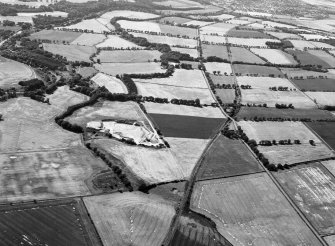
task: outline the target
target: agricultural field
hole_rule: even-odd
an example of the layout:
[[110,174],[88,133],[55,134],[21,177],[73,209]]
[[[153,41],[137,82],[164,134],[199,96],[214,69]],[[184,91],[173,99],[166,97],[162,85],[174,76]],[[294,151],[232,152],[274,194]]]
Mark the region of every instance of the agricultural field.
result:
[[335,66],[335,57],[327,53],[326,51],[322,50],[309,50],[308,53],[313,54],[311,55],[315,56],[324,61],[330,66],[328,67],[334,68]]
[[160,16],[155,14],[150,13],[134,11],[124,10],[116,10],[114,11],[108,12],[103,14],[101,17],[102,18],[110,20],[116,17],[125,17],[131,19],[148,19],[157,18]]
[[246,20],[234,18],[235,19],[227,20],[226,23],[228,23],[233,24],[239,26],[246,25],[250,23],[248,20]]
[[207,44],[216,45],[226,45],[227,43],[227,38],[225,36],[217,35],[211,34],[213,35],[200,33],[200,39],[203,43]]
[[290,40],[292,39],[288,40],[292,43],[295,49],[302,51],[306,48],[308,49],[312,49],[316,47],[309,41],[301,40]]
[[114,93],[123,93],[127,94],[128,92],[127,88],[121,80],[116,78],[117,77],[110,76],[102,73],[98,73],[92,78],[91,79],[94,83],[101,87],[104,86],[109,92]]
[[335,122],[307,122],[309,123],[305,123],[322,138],[334,151],[335,149]]
[[226,46],[218,45],[211,45],[203,44],[202,47],[202,52],[203,52],[202,56],[205,58],[212,56],[215,56],[225,60],[229,61],[229,56],[228,51]]
[[220,20],[218,21],[223,21],[228,19],[232,19],[236,17],[234,15],[226,14],[222,14],[218,15],[209,16],[210,18],[214,18]]
[[151,62],[155,60],[159,61],[162,53],[156,50],[110,50],[112,51],[107,50],[103,50],[93,59],[96,61],[99,59],[101,63],[134,63],[147,62]]
[[324,73],[325,72],[320,72],[304,70],[300,68],[281,68],[281,71],[291,79],[303,79],[316,78],[325,79],[330,78],[335,79],[335,74],[334,74],[330,72]]
[[176,25],[180,24],[181,25],[186,23],[192,21],[191,19],[175,16],[167,16],[169,17],[165,17],[159,20],[160,23],[166,24],[170,23]]
[[36,76],[35,71],[30,67],[22,63],[17,62],[13,60],[6,59],[2,57],[0,57],[0,87],[4,89],[12,87],[19,87],[18,82],[32,79],[37,77]]
[[232,57],[232,62],[242,62],[254,64],[265,64],[266,62],[262,59],[254,54],[249,50],[245,48],[239,47],[230,47],[230,49]]
[[201,104],[210,104],[215,102],[213,97],[209,89],[197,88],[177,87],[173,86],[161,85],[157,84],[139,83],[135,83],[137,87],[139,93],[137,94],[144,96],[150,96],[162,98],[167,98],[168,100],[175,99],[183,99],[192,100],[199,99]]
[[321,235],[335,234],[335,183],[335,179],[330,172],[319,163],[314,163],[308,165],[295,168],[288,170],[275,173],[276,178],[290,197]]
[[210,74],[210,77],[215,85],[220,84],[218,85],[233,84],[235,83],[235,78],[234,76],[230,76],[216,75]]
[[203,21],[199,20],[192,20],[190,21],[185,23],[186,26],[194,26],[201,27],[209,25],[214,24],[214,22]]
[[95,47],[86,46],[72,45],[64,45],[58,44],[44,43],[43,45],[43,49],[54,54],[56,54],[64,57],[69,61],[78,61],[91,62],[90,57],[92,55],[97,52]]
[[1,14],[0,18],[0,22],[6,21],[10,21],[16,23],[14,24],[25,23],[33,24],[33,18],[30,16],[2,16]]
[[174,51],[179,52],[184,54],[188,54],[192,57],[194,58],[198,58],[199,57],[199,53],[197,49],[189,48],[183,48],[175,47],[171,47],[171,50]]
[[85,197],[84,201],[93,222],[96,227],[104,246],[109,246],[113,245],[117,246],[130,245],[145,245],[152,246],[161,245],[169,229],[170,224],[175,213],[175,210],[172,203],[165,200],[155,195],[149,195],[139,192],[133,192],[129,193],[117,193],[92,197]]
[[236,27],[237,26],[233,24],[223,23],[214,23],[216,24],[205,26],[200,28],[200,32],[201,34],[216,35],[222,36],[227,34],[230,30]]
[[84,20],[76,24],[68,26],[55,28],[57,29],[68,30],[73,30],[83,32],[102,33],[106,32],[110,32],[111,30],[101,23],[96,19],[86,19],[88,20]]
[[100,64],[94,64],[95,69],[103,73],[113,76],[124,74],[144,74],[161,73],[165,73],[166,70],[162,69],[159,63],[104,63]]
[[334,50],[335,48],[335,47],[329,44],[321,42],[314,41],[310,41],[315,48],[320,49]]
[[112,35],[108,35],[107,38],[105,38],[98,43],[96,45],[97,48],[105,48],[122,49],[120,50],[127,49],[143,49],[143,48],[118,36]]
[[102,34],[88,33],[84,33],[71,42],[72,45],[89,46],[94,46],[103,42],[106,38],[106,36]]
[[235,89],[216,89],[216,96],[217,96],[223,101],[221,102],[229,104],[233,103],[236,98],[235,93]]
[[194,189],[191,200],[191,209],[208,217],[214,221],[218,230],[228,241],[234,245],[246,245],[250,244],[259,245],[299,245],[304,244],[310,246],[317,246],[322,245],[317,238],[295,211],[271,180],[265,173],[251,175],[197,182]]
[[301,90],[306,91],[335,91],[335,79],[331,78],[327,79],[322,79],[317,78],[313,79],[296,79],[292,80],[293,83],[298,86]]
[[315,102],[319,105],[322,106],[335,106],[335,92],[306,92],[305,94],[307,95]]
[[163,0],[165,1],[154,2],[155,4],[164,6],[169,7],[171,7],[177,9],[185,9],[194,8],[198,8],[202,9],[203,8],[202,4],[199,3],[194,1],[188,0]]
[[265,49],[251,48],[251,50],[252,52],[268,61],[269,63],[279,65],[296,65],[297,63],[293,57],[293,56],[280,50],[276,49]]
[[255,173],[264,171],[260,165],[247,147],[239,140],[233,140],[229,139],[222,135],[219,135],[210,147],[205,155],[203,160],[199,171],[197,175],[197,180],[203,180],[221,178],[245,174]]
[[57,246],[61,245],[82,246],[86,246],[101,245],[94,230],[93,226],[89,221],[88,216],[84,215],[85,211],[83,203],[78,200],[67,200],[69,201],[40,203],[37,205],[25,205],[6,207],[0,207],[0,216],[1,220],[0,227],[2,242],[3,244],[8,246],[21,245],[43,245]]
[[302,34],[298,34],[301,36],[306,40],[320,41],[318,40],[322,39],[328,39],[328,37],[318,34],[308,34],[304,33]]
[[95,68],[91,67],[79,67],[76,69],[76,73],[80,74],[83,78],[88,78],[93,76],[98,72]]
[[142,83],[147,84],[152,84],[165,85],[178,87],[193,88],[200,88],[207,89],[208,87],[203,72],[200,70],[192,70],[176,69],[171,77],[163,78],[141,79],[134,79],[134,82],[136,82],[136,84]]
[[297,28],[296,26],[284,24],[276,22],[268,21],[263,21],[262,24],[266,27],[282,28],[293,29]]
[[233,65],[235,73],[239,73],[238,74],[243,76],[245,75],[249,76],[247,75],[253,76],[251,75],[257,76],[261,76],[272,77],[270,76],[278,77],[282,77],[283,75],[283,73],[278,69],[274,67],[261,66],[253,65],[237,64],[235,64]]
[[238,83],[240,86],[245,85],[249,85],[254,89],[260,89],[269,90],[269,87],[280,87],[278,86],[284,87],[288,87],[289,91],[291,89],[296,89],[295,87],[288,79],[284,78],[261,77],[238,76],[237,76],[236,79]]
[[223,76],[223,74],[228,75],[229,75],[233,72],[232,71],[230,63],[224,63],[212,62],[208,62],[203,64],[205,65],[207,71],[212,74],[214,74],[214,72],[220,72]]
[[70,43],[82,35],[81,33],[77,32],[64,31],[52,30],[43,30],[38,32],[37,32],[30,35],[30,38],[34,40],[48,40],[53,42],[55,41],[60,43],[67,42],[65,43]]
[[285,39],[296,40],[300,40],[302,39],[299,35],[292,33],[276,32],[267,31],[266,33],[278,39],[285,40]]
[[227,43],[239,46],[246,47],[258,47],[256,48],[263,47],[267,47],[266,42],[280,42],[279,40],[273,39],[255,38],[244,38],[232,37],[228,37],[228,39]]

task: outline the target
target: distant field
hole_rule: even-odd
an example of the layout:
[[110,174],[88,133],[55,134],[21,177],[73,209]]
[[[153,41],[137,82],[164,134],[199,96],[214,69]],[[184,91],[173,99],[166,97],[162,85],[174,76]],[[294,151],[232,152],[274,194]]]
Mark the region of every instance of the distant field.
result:
[[164,1],[156,2],[152,2],[155,4],[170,7],[180,9],[197,8],[201,8],[203,7],[202,4],[199,3],[194,1],[188,0],[166,0]]
[[311,246],[318,246],[322,245],[313,233],[299,216],[267,175],[266,173],[252,175],[213,180],[197,182],[195,186],[191,201],[191,209],[208,217],[214,221],[218,230],[228,241],[234,245],[247,245],[251,243],[255,245],[298,245],[305,244]]
[[266,62],[248,50],[248,49],[240,47],[230,47],[230,48],[232,55],[232,62],[241,62],[259,64],[265,64]]
[[226,46],[218,45],[209,45],[203,44],[202,47],[203,57],[206,58],[211,56],[215,56],[225,60],[229,61],[228,51]]
[[98,58],[99,59],[101,63],[136,63],[154,61],[155,59],[159,61],[160,59],[161,54],[159,51],[155,50],[114,50],[112,51],[102,50],[94,59],[96,62]]
[[210,74],[210,77],[215,85],[218,84],[222,85],[225,84],[234,84],[235,82],[235,77],[233,76],[218,76]]
[[176,213],[172,203],[166,201],[155,195],[149,195],[139,192],[133,192],[129,193],[117,193],[92,197],[85,197],[84,202],[96,227],[104,246],[142,245],[153,246],[161,245],[169,229],[173,217]]
[[302,51],[306,48],[312,48],[312,49],[316,47],[309,41],[303,40],[290,40],[292,39],[288,40],[293,44],[294,48],[298,49],[298,50]]
[[333,234],[335,230],[335,179],[330,172],[329,172],[319,163],[315,163],[305,166],[275,173],[275,176],[286,192],[321,235],[326,235]]
[[90,56],[96,52],[96,48],[94,47],[87,46],[71,45],[64,45],[54,44],[44,43],[43,46],[44,50],[45,50],[54,54],[60,55],[64,57],[69,61],[80,61],[91,62],[89,58],[90,58]]
[[287,52],[292,55],[295,55],[302,66],[314,65],[317,66],[319,65],[323,67],[324,68],[329,68],[331,67],[328,63],[321,59],[305,51],[292,50],[288,50]]
[[308,122],[307,125],[313,129],[333,150],[335,150],[335,122]]
[[139,49],[143,49],[143,47],[141,47],[118,36],[112,35],[108,35],[108,37],[103,40],[96,45],[97,48],[106,48],[108,47],[116,49],[129,49],[134,48]]
[[104,18],[110,20],[116,17],[126,17],[132,19],[145,19],[156,18],[160,16],[155,14],[149,13],[136,11],[122,10],[117,10],[109,12],[103,14],[100,18]]
[[200,29],[201,34],[218,35],[225,35],[232,29],[236,27],[237,26],[233,24],[221,23],[216,23],[216,24],[205,26],[201,28]]
[[80,36],[82,35],[82,33],[76,32],[65,31],[49,30],[42,30],[42,31],[35,33],[31,34],[30,38],[33,39],[46,40],[62,42],[72,42]]
[[223,103],[233,103],[236,97],[235,94],[235,89],[216,89],[216,96],[217,96],[221,99]]
[[252,75],[265,76],[269,76],[273,75],[276,77],[283,76],[283,73],[278,69],[274,67],[263,66],[251,65],[235,64],[233,65],[235,72],[236,73],[240,73],[243,75]]
[[[232,29],[227,32],[227,35],[231,37],[244,38],[264,38],[268,39],[269,38],[273,38],[265,33],[263,33],[258,31],[252,30],[242,30]],[[230,22],[232,22],[231,20]]]
[[307,79],[307,77],[312,76],[315,78],[319,78],[319,76],[323,77],[324,78],[335,78],[335,75],[329,72],[325,73],[312,71],[305,70],[298,68],[281,68],[281,71],[285,74],[290,78],[293,79],[298,79],[296,78],[303,79]]
[[269,91],[269,87],[277,87],[281,86],[284,87],[288,87],[290,91],[290,89],[294,89],[296,88],[288,79],[284,78],[280,78],[262,77],[257,77],[241,76],[237,76],[236,79],[239,85],[248,85],[253,86],[251,90],[256,89],[263,89]]
[[302,38],[296,34],[290,33],[277,32],[273,32],[267,31],[266,33],[271,35],[279,39],[296,39],[301,40]]
[[306,92],[307,95],[319,105],[322,106],[328,105],[326,106],[335,106],[335,92]]
[[225,119],[219,118],[207,118],[191,116],[172,115],[164,114],[150,114],[150,116],[157,125],[158,125],[164,136],[168,137],[185,138],[207,139],[211,138],[225,121]]
[[272,64],[287,65],[296,65],[297,63],[291,55],[280,50],[276,49],[265,49],[251,48],[251,51],[257,55],[264,58],[265,59]]
[[90,32],[99,33],[110,32],[110,29],[108,28],[97,20],[98,19],[86,19],[76,24],[68,26],[62,27],[60,27],[58,28],[72,30],[86,31],[86,30]]
[[310,50],[307,52],[315,56],[324,61],[328,64],[329,64],[329,66],[333,68],[334,66],[335,68],[335,57],[329,54],[325,51],[321,50]]
[[104,63],[100,64],[94,64],[94,67],[101,72],[113,76],[125,74],[146,74],[159,73],[163,73],[167,70],[162,69],[159,63]]
[[294,84],[296,84],[301,90],[306,91],[335,91],[335,79],[331,78],[327,79],[322,79],[317,78],[313,79],[299,79],[293,80]]
[[102,34],[84,33],[70,43],[75,45],[90,46],[94,46],[102,42],[106,39],[106,36]]
[[256,47],[267,47],[266,42],[270,41],[271,42],[280,42],[279,40],[271,39],[267,39],[261,38],[263,39],[257,38],[242,38],[232,37],[228,37],[228,43],[235,45],[241,46]]
[[169,17],[165,17],[159,20],[160,22],[165,24],[166,23],[168,22],[176,24],[183,24],[188,22],[192,20],[191,19],[175,16],[167,16]]
[[90,79],[99,86],[104,86],[109,92],[114,93],[123,93],[127,94],[128,92],[127,88],[123,82],[115,77],[107,75],[102,73],[98,73],[92,78]]
[[226,74],[230,75],[232,72],[232,71],[230,63],[226,63],[210,62],[206,62],[208,63],[204,63],[205,67],[208,72],[213,74],[215,70],[216,72],[219,71],[220,71],[221,75]]
[[245,174],[249,174],[263,171],[263,170],[255,158],[247,148],[241,141],[237,140],[233,140],[229,139],[224,136],[220,135],[214,142],[213,144],[205,155],[204,159],[202,161],[201,167],[199,171],[197,176],[197,180],[202,180],[213,179]]

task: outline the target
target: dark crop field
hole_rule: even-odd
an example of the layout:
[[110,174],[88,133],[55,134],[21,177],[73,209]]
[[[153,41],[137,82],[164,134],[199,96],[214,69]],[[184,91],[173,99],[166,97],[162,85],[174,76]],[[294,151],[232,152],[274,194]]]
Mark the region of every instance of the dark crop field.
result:
[[316,109],[284,109],[256,107],[241,107],[241,108],[237,116],[237,121],[244,120],[254,120],[255,117],[260,118],[272,118],[295,119],[299,119],[309,118],[313,121],[322,120],[335,120],[335,116],[328,111],[324,110]]
[[247,49],[246,48],[238,47],[232,47],[230,48],[232,55],[232,62],[239,62],[255,64],[265,64],[266,62]]
[[313,79],[293,80],[293,81],[301,90],[306,91],[335,91],[335,79],[330,79],[332,78],[327,79],[323,79],[315,78],[317,79]]
[[317,66],[319,65],[323,67],[324,68],[330,68],[330,65],[323,60],[309,53],[304,51],[292,50],[288,50],[287,52],[292,55],[295,55],[302,66],[313,65]]
[[25,245],[30,245],[67,246],[90,246],[101,245],[96,237],[95,230],[89,221],[87,215],[80,215],[86,211],[82,203],[73,200],[62,203],[57,201],[57,204],[45,203],[44,204],[40,203],[32,205],[20,205],[8,207],[0,207],[0,245],[12,246]]
[[229,58],[227,48],[226,46],[218,45],[208,45],[204,44],[202,45],[203,57],[206,58],[211,56],[215,56],[224,59],[229,60]]
[[335,150],[335,122],[308,122],[307,125],[313,129],[331,148]]
[[205,156],[202,164],[198,174],[197,180],[202,180],[232,176],[237,175],[254,173],[263,171],[262,167],[259,164],[245,145],[244,145],[238,140],[232,140],[225,137],[221,135],[215,141]]
[[267,34],[259,32],[260,31],[250,30],[242,30],[232,29],[228,31],[226,35],[231,37],[246,38],[271,38],[269,39],[273,38]]
[[149,114],[150,116],[157,125],[162,132],[165,137],[191,138],[206,139],[210,138],[215,135],[216,132],[219,128],[225,121],[225,119],[217,118],[208,118],[188,116],[173,115],[161,114]]
[[276,77],[280,76],[283,77],[283,73],[278,69],[274,67],[265,66],[251,65],[238,64],[234,64],[233,67],[235,71],[235,73],[241,73],[242,77],[244,75],[250,75],[265,76],[269,76],[273,75]]

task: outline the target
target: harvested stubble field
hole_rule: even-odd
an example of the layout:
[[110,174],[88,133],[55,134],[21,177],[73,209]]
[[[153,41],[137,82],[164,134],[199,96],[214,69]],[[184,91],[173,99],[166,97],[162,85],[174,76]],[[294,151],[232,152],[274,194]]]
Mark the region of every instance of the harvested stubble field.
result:
[[215,85],[217,84],[221,85],[230,84],[234,84],[235,82],[235,77],[233,76],[218,76],[211,74],[210,73],[210,77]]
[[42,31],[34,33],[30,36],[31,39],[40,40],[46,40],[62,42],[72,42],[80,36],[82,35],[81,33],[77,32],[64,31],[50,30],[42,30]]
[[203,180],[221,178],[239,175],[255,173],[264,171],[260,165],[247,147],[239,140],[233,140],[229,139],[224,136],[220,135],[215,140],[206,154],[202,161],[200,169],[197,175],[197,180]]
[[104,63],[100,64],[94,64],[94,67],[101,72],[112,76],[120,75],[125,74],[146,74],[159,73],[163,73],[167,70],[165,70],[161,68],[160,63]]
[[191,88],[171,86],[155,84],[141,83],[135,83],[137,87],[139,93],[137,94],[144,96],[150,96],[162,98],[168,98],[168,100],[178,98],[176,99],[192,100],[199,99],[201,104],[211,104],[215,101],[209,89],[197,88]]
[[335,92],[335,80],[334,78],[324,79],[314,78],[316,79],[296,79],[292,80],[301,90],[306,91],[331,91]]
[[306,92],[305,94],[307,95],[314,101],[319,105],[322,106],[335,106],[335,92]]
[[240,47],[230,47],[231,52],[232,56],[232,62],[241,62],[259,64],[265,64],[266,62],[248,50],[248,49]]
[[149,114],[150,116],[157,125],[162,132],[164,136],[168,137],[185,138],[208,139],[215,135],[216,132],[225,121],[227,119],[217,118],[209,118],[190,116],[175,115],[161,114]]
[[274,173],[276,178],[289,196],[304,214],[306,217],[321,235],[335,234],[335,179],[329,171],[319,163],[314,163],[306,166],[302,166],[288,170],[277,172],[279,173]]
[[131,145],[121,142],[117,140],[109,139],[99,139],[91,141],[101,149],[107,152],[112,155],[116,158],[122,161],[122,162],[129,170],[140,178],[144,181],[149,184],[153,184],[157,183],[168,182],[179,180],[183,180],[184,178],[183,172],[180,165],[173,156],[169,148],[165,148],[157,149],[138,146]]
[[335,122],[307,122],[309,123],[305,123],[320,136],[331,148],[335,150]]
[[217,96],[221,99],[223,103],[233,103],[236,98],[235,95],[235,89],[216,89],[216,96]]
[[182,138],[165,137],[165,140],[169,143],[171,152],[181,168],[186,179],[189,178],[194,168],[210,140],[210,139],[183,138]]
[[262,66],[254,65],[234,64],[233,66],[235,73],[237,73],[243,75],[250,75],[265,76],[269,76],[273,75],[276,77],[282,77],[283,75],[283,73],[278,69],[274,67]]
[[266,173],[259,173],[246,176],[242,176],[206,181],[197,182],[191,200],[191,209],[212,219],[216,224],[218,230],[228,241],[234,245],[299,245],[318,246],[322,245],[313,233],[299,216],[267,175]]
[[318,66],[318,65],[323,67],[324,68],[331,68],[331,66],[326,62],[318,57],[311,54],[306,51],[292,50],[288,50],[287,52],[292,55],[294,55],[296,56],[298,61],[300,61],[300,65],[305,66],[311,65]]
[[161,53],[159,51],[155,50],[113,50],[111,51],[103,50],[93,59],[96,61],[99,59],[101,63],[133,63],[148,62],[156,60],[160,60]]
[[88,46],[70,45],[66,45],[54,44],[44,43],[43,45],[43,49],[54,54],[56,54],[64,57],[69,61],[80,61],[91,62],[89,58],[92,54],[96,53],[96,49],[97,48]]
[[23,205],[0,208],[0,217],[1,245],[11,246],[24,245],[44,245],[57,246],[61,245],[82,246],[88,246],[101,245],[98,240],[92,224],[88,221],[88,217],[84,215],[85,211],[82,201],[70,200],[68,201],[41,203],[37,205]]
[[106,36],[102,34],[85,33],[81,34],[81,35],[71,42],[71,44],[75,45],[90,46],[94,46],[103,42],[106,38]]
[[30,67],[22,63],[0,57],[0,85],[2,89],[4,89],[14,87],[19,87],[18,82],[35,78],[36,76],[34,70]]
[[115,77],[107,75],[102,73],[98,73],[92,78],[90,79],[99,86],[101,87],[104,86],[109,92],[114,93],[123,93],[127,94],[128,92],[127,88],[121,80]]
[[149,246],[153,246],[160,245],[168,232],[170,224],[175,213],[175,210],[172,203],[164,200],[158,196],[154,195],[149,195],[139,192],[130,192],[132,193],[112,194],[90,197],[85,197],[84,202],[102,240],[104,246],[144,245]]
[[200,70],[192,70],[176,69],[171,77],[163,78],[141,79],[135,79],[133,80],[137,83],[136,84],[142,83],[147,84],[154,84],[170,86],[178,87],[193,88],[197,88],[208,89],[208,86],[206,82],[205,77],[202,71]]
[[260,118],[274,118],[293,119],[297,119],[308,118],[314,121],[321,120],[335,120],[335,116],[330,113],[329,111],[317,109],[281,109],[273,108],[253,107],[241,107],[241,108],[237,116],[238,121],[245,119],[246,120],[254,120],[255,117]]
[[326,51],[322,50],[309,50],[308,53],[313,54],[311,55],[315,56],[324,61],[331,67],[334,68],[335,66],[335,57],[327,53]]
[[109,12],[103,14],[100,18],[104,18],[110,20],[116,17],[125,17],[131,19],[147,19],[156,18],[160,16],[155,14],[149,13],[136,11],[122,10],[117,10]]
[[108,35],[107,38],[105,38],[98,43],[96,45],[97,48],[105,48],[124,49],[130,49],[134,48],[139,49],[143,49],[143,47],[137,45],[118,36],[112,35]]
[[265,33],[260,32],[255,30],[242,30],[232,29],[227,32],[227,35],[231,37],[244,38],[263,38],[269,39],[273,38]]
[[88,20],[84,20],[76,24],[68,26],[62,27],[61,27],[62,29],[75,30],[83,31],[87,30],[90,32],[99,33],[110,32],[110,29],[108,28],[97,20],[95,19],[86,19]]
[[76,111],[70,116],[64,119],[72,124],[76,124],[85,127],[88,122],[98,120],[105,120],[110,119],[108,120],[126,119],[140,121],[145,122],[145,124],[148,124],[146,119],[142,111],[136,103],[131,101],[127,102],[121,102],[113,101],[115,102],[106,101],[102,101],[104,102],[99,102],[91,106],[84,107]]
[[265,59],[272,64],[285,65],[296,65],[298,64],[293,57],[293,56],[280,50],[276,49],[265,49],[251,48],[251,51],[257,55],[264,58]]
[[205,67],[208,72],[213,74],[214,72],[215,71],[219,71],[222,75],[225,74],[231,75],[232,71],[230,63],[226,63],[212,62],[206,62],[208,63],[204,63]]
[[218,45],[209,45],[203,44],[202,47],[202,52],[203,52],[202,56],[205,58],[212,56],[215,56],[225,60],[229,61],[229,57],[227,48],[226,46]]

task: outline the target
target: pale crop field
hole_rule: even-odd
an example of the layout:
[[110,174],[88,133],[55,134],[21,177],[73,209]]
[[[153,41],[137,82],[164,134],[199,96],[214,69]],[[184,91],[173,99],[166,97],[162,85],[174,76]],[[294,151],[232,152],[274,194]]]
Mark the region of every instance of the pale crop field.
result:
[[147,19],[156,18],[160,16],[155,14],[142,12],[123,10],[116,10],[114,11],[108,12],[102,15],[101,18],[104,18],[110,20],[116,17],[124,17],[132,19]]
[[263,21],[262,23],[264,26],[278,28],[278,27],[281,28],[294,29],[298,28],[296,26],[285,24],[280,23],[276,22],[268,21]]
[[38,40],[49,40],[53,42],[55,41],[60,42],[65,42],[69,43],[73,41],[83,34],[76,32],[65,31],[51,30],[44,30],[31,34],[29,38],[31,39]]
[[322,50],[310,50],[307,52],[313,55],[318,57],[324,61],[330,65],[328,66],[335,67],[335,57]]
[[102,242],[104,246],[144,245],[151,246],[161,245],[169,229],[172,219],[176,213],[173,204],[165,200],[158,196],[152,194],[148,195],[140,192],[129,192],[121,194],[117,193],[91,197],[84,197],[84,202],[101,238]]
[[165,78],[142,79],[135,79],[133,80],[137,83],[145,83],[152,84],[167,85],[179,87],[196,88],[208,88],[203,72],[200,70],[192,70],[176,69],[172,76]]
[[196,26],[202,27],[205,26],[212,24],[214,24],[214,22],[209,22],[197,20],[192,20],[190,21],[189,21],[185,23],[183,23],[184,25],[191,26],[191,25]]
[[17,24],[20,23],[26,23],[33,24],[33,18],[30,16],[0,16],[0,22],[2,22],[6,20],[14,22]]
[[172,154],[169,148],[158,149],[136,146],[130,145],[111,139],[100,139],[92,141],[100,148],[111,154],[122,161],[134,174],[143,180],[148,184],[152,184],[156,183],[167,182],[178,180],[183,180],[184,176],[181,167]]
[[323,166],[325,166],[334,176],[335,174],[335,160],[330,160],[326,161],[323,161],[321,162]]
[[211,44],[226,44],[227,42],[227,38],[223,36],[218,36],[205,34],[202,32],[201,31],[200,36],[201,41],[208,42]]
[[44,43],[43,45],[43,49],[54,54],[60,55],[64,57],[69,61],[80,61],[91,62],[89,58],[92,54],[96,53],[96,49],[97,48],[88,46],[70,45],[62,45],[58,44]]
[[273,64],[286,65],[295,65],[298,63],[294,60],[293,56],[280,50],[276,49],[265,49],[251,48],[251,51],[257,55],[264,58],[268,61]]
[[154,84],[142,83],[136,83],[139,93],[137,94],[144,96],[150,96],[164,98],[168,98],[168,100],[175,99],[183,99],[192,100],[199,99],[201,104],[209,104],[215,102],[211,93],[209,89],[195,88],[190,88],[170,86]]
[[110,30],[104,25],[95,19],[86,19],[88,20],[84,20],[76,24],[67,26],[65,27],[59,27],[55,29],[63,29],[74,30],[78,30],[82,31],[86,30],[90,31],[94,33],[99,33],[110,32]]
[[281,42],[278,40],[273,39],[269,39],[259,38],[260,39],[252,38],[247,38],[249,39],[244,38],[228,37],[228,43],[240,46],[257,47],[267,47],[266,42]]
[[236,27],[237,26],[233,24],[223,23],[216,23],[216,24],[205,26],[201,28],[200,29],[201,34],[216,35],[226,35],[229,31],[230,30]]
[[108,37],[103,40],[98,44],[95,46],[98,48],[103,48],[108,47],[116,49],[130,49],[134,48],[139,49],[143,49],[143,47],[141,47],[118,36],[112,35],[108,35]]
[[335,92],[305,92],[307,95],[319,105],[324,106],[335,106]]
[[191,209],[208,217],[214,221],[219,232],[223,236],[233,245],[246,245],[250,244],[259,245],[300,245],[304,244],[309,245],[318,246],[322,245],[313,233],[291,206],[266,173],[260,173],[251,175],[197,182],[194,188],[191,200]]
[[95,58],[95,60],[99,59],[101,63],[134,63],[147,62],[151,62],[155,60],[159,61],[162,54],[159,51],[155,50],[111,50],[113,51],[102,50]]
[[220,71],[220,72],[222,75],[226,73],[229,75],[232,73],[231,65],[228,63],[209,62],[203,64],[205,65],[207,71],[212,74],[213,74],[214,71]]
[[331,73],[331,69],[326,73],[311,71],[294,68],[281,68],[281,71],[285,74],[291,78],[298,76],[299,78],[302,77],[305,79],[307,79],[308,76],[318,77],[321,76],[327,76],[327,78],[335,78],[335,74]]
[[29,13],[24,12],[20,13],[17,13],[17,17],[18,16],[35,17],[39,15],[46,16],[60,17],[64,17],[64,18],[68,16],[68,13],[59,11],[55,11],[51,12],[35,12],[31,13],[27,12]]
[[326,36],[325,36],[318,34],[306,34],[302,33],[304,34],[298,34],[301,36],[305,39],[308,40],[315,40],[326,39],[330,39]]
[[240,19],[231,19],[233,20],[228,20],[227,23],[233,24],[238,26],[242,25],[246,25],[250,23],[249,21]]
[[311,49],[315,48],[315,44],[314,46],[310,41],[302,40],[290,40],[292,39],[288,40],[293,44],[294,48],[300,50],[304,50],[304,48],[313,48]]
[[211,18],[215,18],[220,20],[221,21],[229,19],[231,19],[235,18],[235,16],[228,14],[223,14],[219,15],[209,16]]
[[199,56],[198,50],[197,49],[181,48],[175,47],[171,47],[172,52],[173,51],[176,51],[181,53],[188,54],[192,57],[194,58],[198,58]]
[[271,35],[279,39],[295,39],[300,40],[302,39],[299,35],[291,33],[275,32],[267,31],[266,33]]
[[160,33],[161,31],[160,24],[158,23],[146,21],[132,21],[124,20],[120,20],[116,23],[120,24],[121,28],[126,29],[126,30],[129,29],[138,31],[149,32],[153,32]]
[[281,86],[283,87],[287,87],[290,89],[296,88],[289,80],[285,78],[261,77],[240,76],[237,76],[236,79],[239,85],[251,85],[253,90],[254,89],[260,89],[269,90],[269,87],[277,87]]
[[117,77],[110,76],[102,73],[98,73],[92,78],[91,79],[93,82],[102,87],[102,86],[106,87],[107,90],[112,93],[123,93],[127,94],[128,92],[127,88],[121,80],[116,78]]
[[314,45],[315,48],[326,49],[334,50],[335,48],[335,47],[326,43],[319,42],[315,41],[310,41],[312,45]]
[[94,67],[101,72],[105,73],[109,75],[116,76],[117,74],[121,75],[122,74],[145,74],[160,73],[164,73],[165,71],[166,70],[162,69],[159,63],[104,63],[102,64],[95,64]]
[[105,35],[101,34],[84,33],[70,43],[74,45],[90,46],[94,46],[102,42],[106,39]]
[[173,37],[164,36],[156,35],[152,35],[141,33],[132,33],[133,35],[137,37],[141,37],[145,38],[151,43],[156,43],[167,44],[171,46],[177,46],[189,48],[196,48],[197,46],[197,40],[193,39],[188,39]]
[[106,27],[110,30],[115,30],[115,28],[110,22],[110,20],[103,18],[97,18],[96,20],[100,23]]
[[202,8],[203,6],[203,5],[197,2],[189,0],[167,0],[159,2],[154,2],[152,3],[156,4],[169,7],[170,6],[172,6],[174,8],[180,9],[197,8]]

